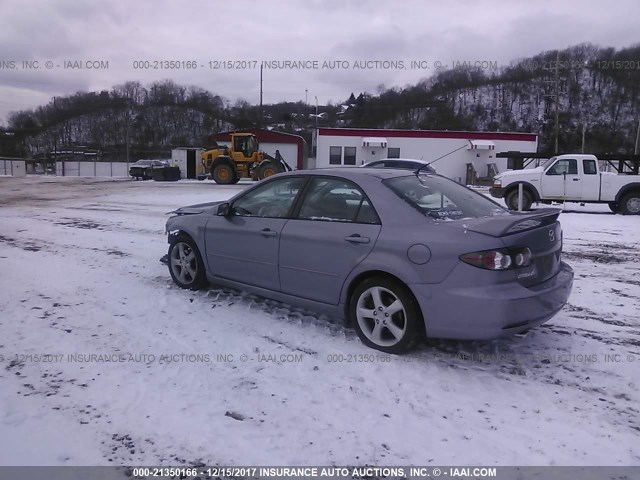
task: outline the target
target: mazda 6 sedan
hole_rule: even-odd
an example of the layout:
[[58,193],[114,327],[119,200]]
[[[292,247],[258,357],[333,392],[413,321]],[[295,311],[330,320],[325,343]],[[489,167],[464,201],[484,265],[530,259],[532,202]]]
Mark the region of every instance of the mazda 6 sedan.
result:
[[169,272],[175,283],[181,288],[198,289],[211,282],[342,317],[352,324],[364,344],[390,354],[408,351],[425,337],[459,339],[487,339],[526,331],[551,319],[567,302],[573,283],[573,270],[561,260],[562,232],[558,220],[559,210],[545,209],[529,213],[511,213],[488,198],[439,175],[396,169],[345,167],[283,173],[268,178],[226,201],[179,208],[167,222]]

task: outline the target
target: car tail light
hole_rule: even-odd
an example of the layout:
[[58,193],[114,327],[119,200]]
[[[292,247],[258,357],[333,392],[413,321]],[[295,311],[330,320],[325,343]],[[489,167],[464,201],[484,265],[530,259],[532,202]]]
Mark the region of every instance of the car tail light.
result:
[[532,253],[528,247],[517,247],[513,248],[508,248],[468,253],[460,256],[460,260],[470,265],[480,268],[491,270],[505,270],[526,267],[532,264],[533,257]]

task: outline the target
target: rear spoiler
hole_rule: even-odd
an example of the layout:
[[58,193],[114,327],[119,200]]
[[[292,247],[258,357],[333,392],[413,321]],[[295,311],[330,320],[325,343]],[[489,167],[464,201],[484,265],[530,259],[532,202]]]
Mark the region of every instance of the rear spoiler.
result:
[[514,213],[507,215],[480,219],[472,224],[467,226],[467,230],[498,237],[514,234],[546,225],[552,224],[556,222],[561,212],[561,209],[545,208],[533,212],[521,213]]

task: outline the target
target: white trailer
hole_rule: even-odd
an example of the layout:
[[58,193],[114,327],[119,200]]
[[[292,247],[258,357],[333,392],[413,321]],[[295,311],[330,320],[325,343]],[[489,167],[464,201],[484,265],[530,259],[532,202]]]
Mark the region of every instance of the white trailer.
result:
[[179,147],[172,150],[171,164],[180,168],[181,178],[186,178],[193,179],[197,178],[197,174],[198,166],[201,161],[201,154],[204,150],[203,148],[185,147]]

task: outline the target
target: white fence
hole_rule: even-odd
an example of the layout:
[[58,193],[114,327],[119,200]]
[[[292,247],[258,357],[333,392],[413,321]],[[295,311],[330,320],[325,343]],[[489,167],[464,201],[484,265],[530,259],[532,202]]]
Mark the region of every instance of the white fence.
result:
[[101,162],[79,161],[56,162],[56,176],[77,176],[100,177],[128,177],[128,168],[130,164],[119,162]]
[[0,159],[0,175],[19,176],[26,176],[26,165],[25,161],[21,160],[16,160]]

